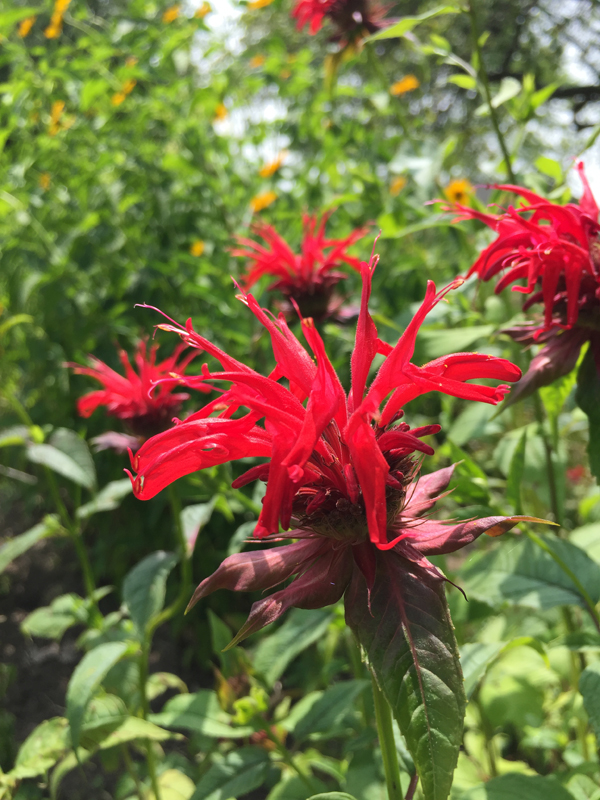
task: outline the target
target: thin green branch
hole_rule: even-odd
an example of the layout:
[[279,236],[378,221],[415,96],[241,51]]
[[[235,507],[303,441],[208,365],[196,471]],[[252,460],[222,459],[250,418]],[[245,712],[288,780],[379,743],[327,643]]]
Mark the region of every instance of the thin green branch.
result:
[[381,750],[389,800],[403,800],[401,789],[399,768],[396,747],[393,730],[391,709],[372,672],[372,683],[377,729]]

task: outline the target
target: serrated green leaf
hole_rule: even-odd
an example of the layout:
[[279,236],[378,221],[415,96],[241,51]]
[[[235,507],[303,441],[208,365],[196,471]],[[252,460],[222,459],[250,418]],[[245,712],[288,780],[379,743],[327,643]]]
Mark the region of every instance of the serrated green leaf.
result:
[[389,703],[415,763],[425,800],[447,800],[460,747],[466,702],[457,646],[443,588],[420,570],[392,553],[378,554],[377,572],[369,603],[366,583],[362,577],[355,577],[346,593],[346,620],[364,650],[381,689]]
[[181,694],[168,701],[160,713],[148,715],[150,720],[161,726],[192,731],[207,736],[217,738],[243,738],[253,733],[253,727],[232,727],[232,717],[222,710],[215,692],[207,690],[201,690],[193,694]]
[[581,674],[579,684],[579,688],[582,695],[585,709],[597,739],[600,744],[600,662],[596,661],[588,666]]
[[451,14],[460,13],[461,9],[456,5],[443,5],[433,9],[420,15],[403,17],[394,24],[375,34],[366,39],[367,42],[375,41],[383,39],[396,38],[400,37],[411,31],[418,25],[423,22],[443,14]]
[[0,546],[0,574],[16,558],[23,554],[38,542],[45,538],[58,535],[65,535],[66,531],[62,527],[58,519],[55,515],[47,515],[42,522],[25,532],[8,540]]
[[229,800],[233,797],[245,794],[261,786],[266,775],[269,764],[268,754],[265,750],[255,747],[248,747],[229,752],[226,756],[215,761],[197,785],[191,800]]
[[[500,546],[467,565],[461,576],[461,583],[469,595],[492,604],[506,601],[513,604],[543,610],[563,605],[576,604],[585,608],[585,599],[573,581],[558,565],[550,555],[539,548],[527,538],[519,541],[503,542]],[[570,568],[595,603],[600,599],[600,567],[582,550],[571,543],[545,533],[543,539]]]
[[325,609],[308,610],[293,609],[281,627],[274,633],[264,638],[257,647],[254,656],[254,667],[256,671],[262,674],[270,685],[280,678],[288,665],[304,650],[323,636],[333,618],[332,612]]
[[129,478],[119,480],[110,482],[100,490],[93,500],[79,507],[76,512],[76,516],[81,519],[85,519],[96,513],[113,510],[119,507],[123,498],[132,492],[132,487]]
[[580,365],[577,376],[576,402],[588,417],[589,423],[589,439],[587,451],[588,453],[590,470],[600,484],[600,378],[597,371],[593,350],[589,347]]
[[163,551],[158,551],[149,555],[133,568],[126,576],[123,585],[123,598],[132,619],[141,637],[145,634],[146,627],[153,617],[161,611],[164,603],[167,577],[179,558],[174,554]]
[[66,703],[66,713],[70,728],[72,744],[75,749],[78,747],[81,728],[86,708],[94,693],[108,672],[125,654],[129,648],[129,642],[110,642],[102,644],[85,654],[81,661],[74,670],[68,685]]

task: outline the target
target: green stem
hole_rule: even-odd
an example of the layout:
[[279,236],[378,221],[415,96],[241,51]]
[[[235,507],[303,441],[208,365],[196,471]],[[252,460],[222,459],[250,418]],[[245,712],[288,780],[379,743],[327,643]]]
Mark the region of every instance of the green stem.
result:
[[[151,634],[148,634],[142,648],[139,661],[139,684],[141,717],[146,720],[149,712],[149,703],[147,693],[148,665],[149,661],[151,640]],[[161,800],[160,792],[157,779],[155,757],[151,740],[146,740],[146,757],[148,772],[150,779],[152,790],[156,800]]]
[[[345,627],[345,639],[349,656],[350,663],[354,677],[358,680],[364,679],[364,668],[359,647],[354,636],[349,628]],[[369,726],[371,722],[366,692],[361,693],[361,708],[363,719],[365,726]]]
[[285,746],[272,732],[269,726],[266,723],[263,729],[270,741],[274,744],[284,763],[294,771],[303,782],[312,795],[313,794],[318,791],[312,783],[309,777],[303,773],[295,763],[291,753]]
[[372,673],[372,683],[377,729],[381,749],[388,796],[388,800],[403,800],[401,791],[400,776],[396,748],[393,731],[391,709],[376,681],[374,674]]
[[125,766],[128,773],[134,782],[139,800],[145,800],[145,795],[136,770],[132,760],[126,743],[120,746]]
[[515,184],[516,180],[512,168],[509,152],[503,135],[499,125],[496,109],[492,105],[492,99],[488,76],[483,60],[482,52],[479,41],[479,36],[475,0],[469,0],[468,5],[468,12],[470,17],[473,46],[478,62],[478,74],[483,86],[485,98],[489,109],[493,127],[501,150],[504,158],[507,173],[510,183]]
[[538,424],[538,429],[543,443],[545,455],[547,476],[550,495],[551,509],[556,523],[562,526],[562,517],[560,510],[554,461],[553,458],[552,445],[544,424],[544,416],[542,404],[538,392],[533,395],[536,420]]

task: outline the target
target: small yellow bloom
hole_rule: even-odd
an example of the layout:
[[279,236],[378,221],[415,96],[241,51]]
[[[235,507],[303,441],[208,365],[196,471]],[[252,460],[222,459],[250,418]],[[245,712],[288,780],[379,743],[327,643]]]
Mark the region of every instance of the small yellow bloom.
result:
[[45,172],[40,175],[39,180],[39,185],[41,189],[46,191],[49,187],[51,183],[50,173]]
[[257,195],[252,199],[250,204],[253,212],[257,213],[271,205],[276,200],[278,195],[274,191],[270,190]]
[[168,7],[164,12],[162,16],[162,21],[167,24],[172,22],[178,18],[180,13],[180,8],[179,4]]
[[54,8],[54,13],[60,14],[64,14],[70,4],[71,0],[56,0]]
[[59,38],[62,30],[62,18],[61,16],[56,19],[56,21],[54,15],[52,16],[50,25],[44,30],[44,36],[49,39]]
[[283,69],[280,73],[280,78],[284,80],[287,80],[291,75],[292,74],[290,70],[286,68],[287,69]]
[[390,89],[390,93],[395,96],[399,96],[417,89],[421,85],[418,79],[414,74],[409,74],[393,84]]
[[138,58],[133,56],[129,56],[126,60],[125,62],[125,66],[129,68],[136,66],[138,62]]
[[135,87],[137,83],[137,81],[133,79],[129,79],[124,83],[122,88],[122,92],[126,95],[130,94]]
[[203,2],[199,8],[195,11],[194,16],[196,18],[202,19],[213,10],[209,2]]
[[247,8],[249,10],[254,10],[262,8],[267,6],[271,4],[274,0],[253,0],[252,2],[248,3]]
[[18,27],[18,33],[21,38],[25,38],[30,32],[36,20],[36,16],[32,16],[26,18],[21,21]]
[[402,176],[397,176],[391,181],[389,190],[392,197],[396,197],[406,185],[407,181],[406,177]]
[[228,111],[226,107],[222,102],[215,108],[215,120],[220,121],[224,120],[228,115]]
[[111,104],[114,106],[119,106],[124,102],[126,98],[126,94],[123,92],[119,92],[112,95],[111,100]]
[[60,100],[53,102],[51,109],[51,122],[55,124],[59,121],[64,111],[65,105],[65,101]]
[[463,178],[463,179],[453,179],[444,190],[444,194],[449,202],[452,203],[468,204],[472,195],[474,194],[474,188],[468,180]]
[[270,162],[263,166],[259,172],[260,177],[266,178],[270,177],[276,173],[282,165],[287,157],[287,152],[282,150],[274,160]]
[[265,62],[267,58],[263,55],[257,55],[250,59],[249,64],[250,68],[260,68]]
[[205,247],[205,243],[201,240],[196,240],[191,244],[189,253],[193,256],[199,257],[203,254]]

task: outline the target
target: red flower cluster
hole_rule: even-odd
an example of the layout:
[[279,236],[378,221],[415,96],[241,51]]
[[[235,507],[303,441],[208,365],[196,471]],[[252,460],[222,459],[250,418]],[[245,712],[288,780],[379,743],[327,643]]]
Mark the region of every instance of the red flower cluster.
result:
[[327,239],[324,232],[329,215],[325,214],[320,219],[316,216],[304,215],[303,220],[303,237],[300,255],[296,255],[282,237],[268,224],[253,225],[253,232],[265,242],[266,247],[253,240],[237,236],[239,247],[232,250],[233,255],[250,259],[250,267],[243,279],[244,289],[248,290],[264,275],[274,276],[278,279],[268,289],[279,290],[287,300],[297,303],[302,315],[320,320],[335,313],[341,305],[341,300],[333,296],[334,287],[347,276],[338,270],[344,263],[356,270],[360,270],[360,260],[349,255],[347,250],[367,233],[367,228],[356,229],[344,239]]
[[310,34],[314,35],[320,30],[323,20],[328,17],[338,30],[337,34],[333,37],[334,40],[360,38],[368,34],[373,34],[385,26],[381,21],[387,12],[387,7],[383,7],[372,0],[298,0],[291,15],[297,19],[298,29],[302,28],[308,24]]
[[525,311],[537,302],[544,305],[544,320],[506,330],[510,335],[523,344],[541,343],[545,345],[532,362],[527,374],[511,396],[511,401],[524,396],[566,374],[575,366],[582,345],[587,341],[591,342],[597,366],[600,373],[600,241],[599,209],[585,175],[583,163],[577,165],[584,189],[580,204],[555,204],[522,187],[510,185],[494,185],[498,189],[514,192],[524,198],[525,204],[517,208],[511,206],[499,215],[482,213],[468,207],[457,205],[445,208],[461,212],[457,219],[471,218],[480,220],[497,232],[499,236],[482,253],[467,275],[475,274],[486,282],[503,272],[494,290],[498,293],[515,281],[525,281],[525,285],[513,286],[513,290],[530,295],[523,307]]
[[[162,431],[169,426],[172,418],[180,409],[182,404],[190,395],[183,393],[173,393],[173,389],[181,385],[180,374],[197,354],[194,350],[180,360],[181,353],[187,348],[182,343],[170,357],[156,364],[157,344],[148,349],[145,341],[140,341],[134,359],[135,370],[124,350],[120,350],[119,356],[125,372],[123,376],[95,357],[90,355],[91,366],[87,367],[73,363],[66,364],[73,368],[76,374],[87,375],[100,382],[104,388],[84,395],[79,400],[77,406],[80,416],[87,418],[100,406],[105,406],[108,414],[122,420],[135,436],[146,438]],[[209,391],[210,387],[199,387],[204,391]],[[113,438],[120,435],[113,433]]]
[[[441,580],[443,576],[426,558],[429,553],[450,552],[463,546],[486,530],[494,535],[512,527],[521,518],[492,518],[453,525],[418,518],[433,507],[436,497],[447,485],[452,469],[443,470],[413,483],[419,466],[414,454],[434,452],[421,438],[439,431],[438,424],[414,429],[400,421],[403,405],[420,395],[434,390],[456,397],[496,404],[508,393],[508,387],[466,383],[472,379],[519,380],[521,370],[504,359],[472,353],[456,353],[419,367],[411,363],[417,332],[427,314],[460,280],[438,293],[430,281],[424,302],[394,347],[381,340],[368,310],[372,275],[377,259],[361,265],[363,291],[353,356],[351,390],[346,396],[312,319],[300,320],[312,357],[292,333],[282,314],[277,321],[260,308],[252,294],[240,297],[269,332],[277,365],[267,378],[231,357],[194,331],[190,320],[184,328],[174,324],[159,327],[178,333],[186,344],[206,351],[217,359],[223,370],[212,372],[205,363],[200,376],[183,378],[186,384],[197,389],[221,380],[230,384],[220,397],[172,428],[148,440],[132,459],[134,492],[139,499],[149,499],[179,477],[221,463],[254,456],[267,459],[234,481],[235,488],[259,478],[268,484],[254,536],[273,542],[294,538],[295,543],[261,552],[239,554],[226,559],[216,573],[200,585],[191,603],[217,588],[267,589],[296,574],[296,580],[283,590],[255,604],[238,639],[278,618],[288,607],[315,608],[337,601],[352,581],[365,580],[369,591],[374,583],[379,558],[399,559],[425,579]],[[386,357],[368,389],[367,379],[377,354]],[[279,528],[292,529],[283,538]]]

